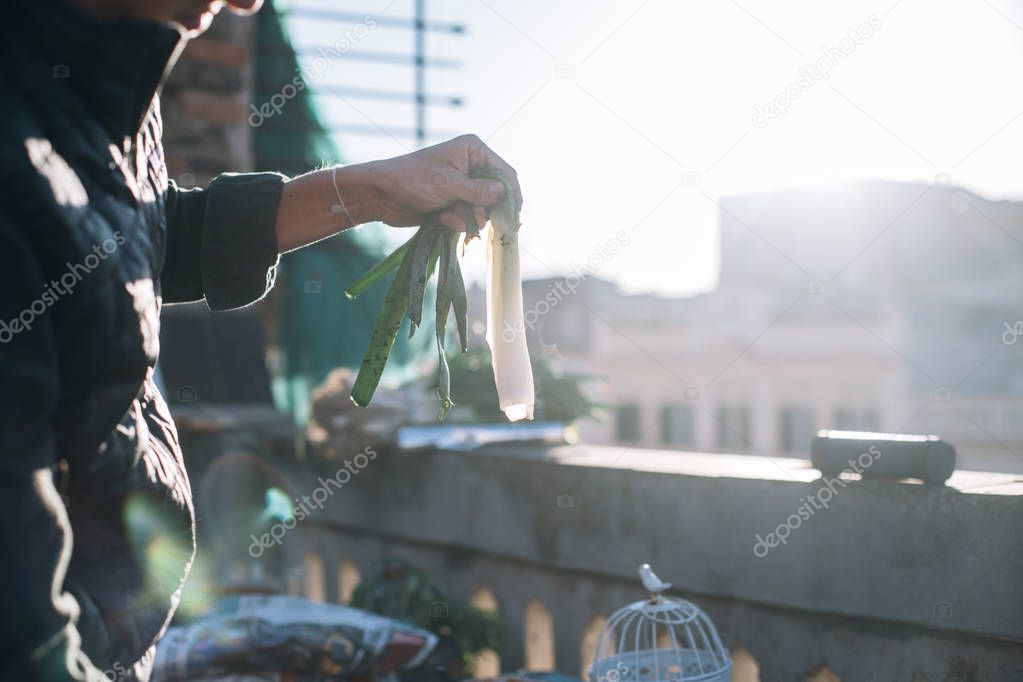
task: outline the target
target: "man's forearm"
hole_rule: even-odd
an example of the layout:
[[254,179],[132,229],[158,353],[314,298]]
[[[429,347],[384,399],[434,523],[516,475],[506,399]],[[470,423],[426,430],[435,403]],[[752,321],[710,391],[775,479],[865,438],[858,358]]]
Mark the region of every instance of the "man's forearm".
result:
[[474,135],[463,136],[397,157],[337,168],[335,178],[333,169],[320,170],[292,179],[283,186],[275,224],[278,253],[287,252],[315,242],[355,225],[379,220],[389,225],[407,227],[420,225],[426,215],[436,213],[441,224],[453,230],[464,231],[468,227],[462,214],[453,207],[458,202],[465,202],[478,210],[477,223],[484,218],[483,207],[492,206],[503,197],[505,190],[501,182],[490,179],[472,177],[474,171],[486,168],[499,170],[511,179],[517,208],[521,206],[521,192],[513,169]]
[[340,202],[334,187],[331,168],[308,173],[285,182],[277,212],[276,231],[279,252],[284,253],[323,239],[355,225],[379,219],[379,202],[372,171],[368,163],[336,168],[337,187],[341,196]]

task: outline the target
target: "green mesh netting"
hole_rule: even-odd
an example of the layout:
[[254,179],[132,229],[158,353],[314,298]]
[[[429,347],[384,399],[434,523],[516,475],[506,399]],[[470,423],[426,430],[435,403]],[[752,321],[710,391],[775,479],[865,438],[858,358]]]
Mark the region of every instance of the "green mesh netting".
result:
[[[307,420],[310,393],[332,369],[341,366],[357,368],[366,349],[375,317],[383,301],[390,279],[352,301],[344,297],[344,288],[396,246],[388,228],[377,224],[355,229],[282,257],[277,286],[280,305],[278,344],[280,351],[279,371],[274,382],[274,395],[279,407],[291,412],[300,424]],[[343,161],[340,151],[323,125],[312,93],[304,88],[253,129],[256,168],[293,175]],[[284,18],[270,2],[258,15],[254,52],[255,56],[253,103],[257,109],[294,80],[300,68]],[[383,382],[394,385],[412,378],[414,364],[432,352],[431,335],[423,333],[409,340],[407,319],[399,333]],[[411,237],[411,231],[398,237]]]

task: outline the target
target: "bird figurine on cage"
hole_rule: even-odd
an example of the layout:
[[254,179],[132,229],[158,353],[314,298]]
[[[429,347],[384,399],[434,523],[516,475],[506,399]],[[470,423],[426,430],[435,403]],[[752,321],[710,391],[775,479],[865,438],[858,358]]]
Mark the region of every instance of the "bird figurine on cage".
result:
[[671,588],[671,583],[662,581],[652,570],[649,564],[642,564],[638,570],[642,584],[651,596],[651,601],[657,601],[661,593]]
[[650,598],[629,604],[611,615],[598,637],[593,660],[589,670],[589,682],[726,682],[730,680],[732,663],[729,652],[722,642],[713,623],[703,611],[689,601],[664,595],[672,584],[660,579],[648,564],[642,564],[638,571],[643,586]]

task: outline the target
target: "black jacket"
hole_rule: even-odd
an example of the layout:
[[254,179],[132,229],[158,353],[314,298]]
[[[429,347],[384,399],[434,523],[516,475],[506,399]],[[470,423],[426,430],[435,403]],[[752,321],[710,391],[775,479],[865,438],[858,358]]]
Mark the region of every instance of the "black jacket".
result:
[[161,143],[161,122],[156,94],[183,41],[176,30],[163,25],[131,21],[101,22],[63,0],[10,0],[0,23],[0,99],[3,123],[0,127],[0,279],[0,680],[59,680],[101,675],[110,680],[142,659],[135,673],[147,677],[145,658],[173,614],[195,550],[191,494],[173,423],[152,376],[159,349],[159,317],[161,304],[205,299],[213,310],[243,306],[262,297],[272,284],[278,257],[274,226],[283,177],[276,174],[224,175],[205,189],[185,190],[168,181]]

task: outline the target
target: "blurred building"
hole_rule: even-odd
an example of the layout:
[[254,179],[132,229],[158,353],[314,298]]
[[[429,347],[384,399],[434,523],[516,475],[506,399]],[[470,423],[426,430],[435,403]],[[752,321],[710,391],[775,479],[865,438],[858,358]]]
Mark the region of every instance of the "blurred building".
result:
[[835,428],[939,434],[957,446],[963,467],[1023,472],[1023,338],[1013,332],[1023,315],[1023,203],[990,201],[955,186],[866,181],[825,189],[797,189],[723,198],[719,215],[721,262],[719,285],[714,292],[686,299],[626,294],[594,273],[569,290],[570,279],[535,280],[525,283],[526,317],[534,347],[559,357],[567,368],[593,373],[603,379],[594,391],[613,408],[610,421],[588,427],[591,440],[644,446],[781,455],[805,455],[816,429]]
[[164,86],[160,97],[164,126],[164,144],[169,177],[183,187],[204,186],[217,175],[226,171],[243,172],[255,169],[252,147],[252,126],[247,123],[253,87],[253,64],[254,20],[222,12],[203,36],[189,41]]

